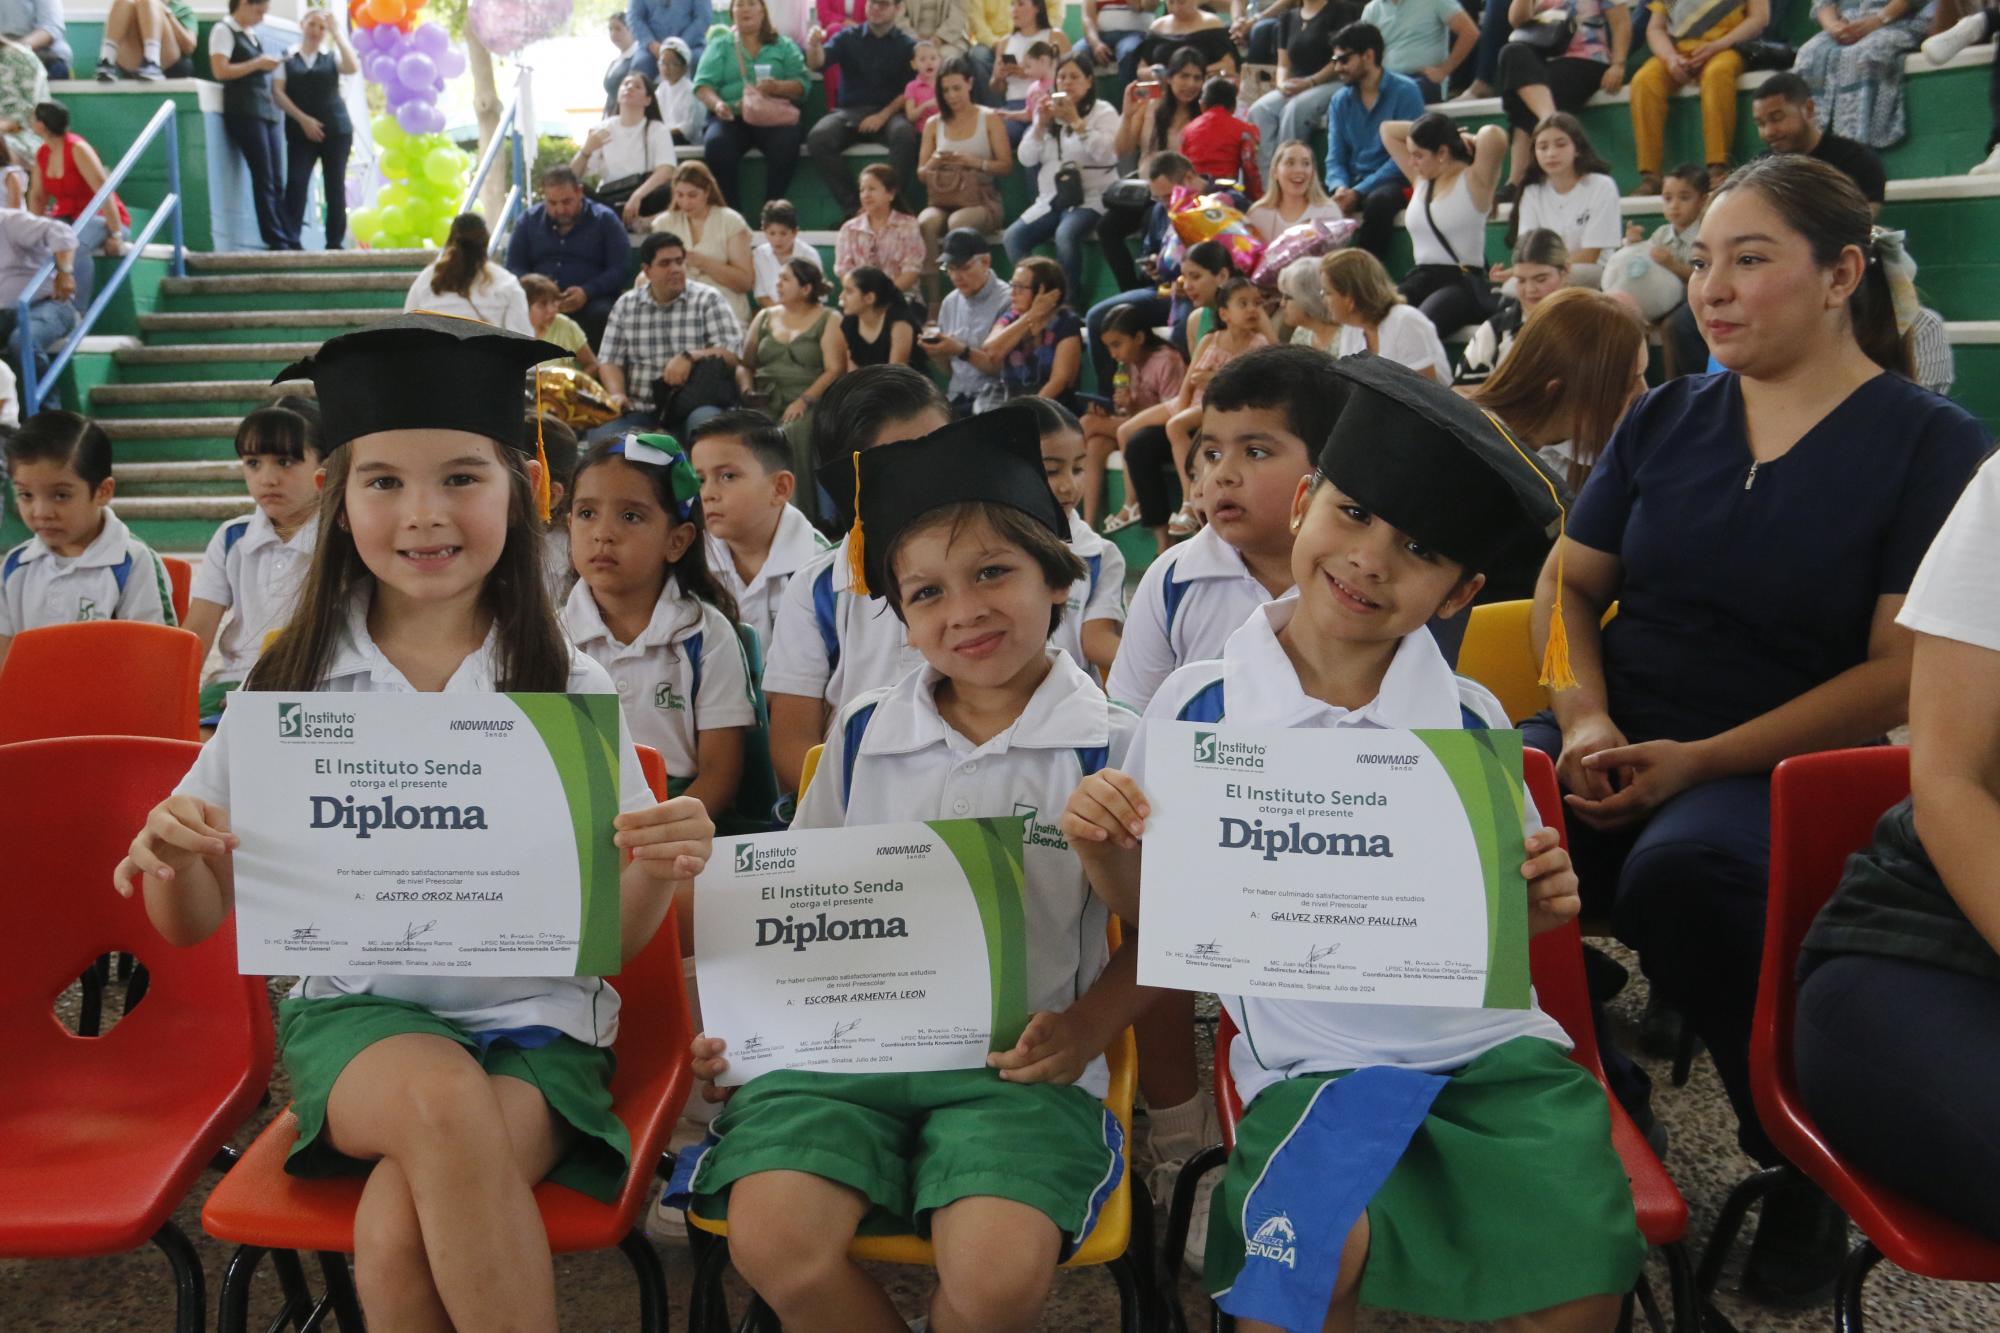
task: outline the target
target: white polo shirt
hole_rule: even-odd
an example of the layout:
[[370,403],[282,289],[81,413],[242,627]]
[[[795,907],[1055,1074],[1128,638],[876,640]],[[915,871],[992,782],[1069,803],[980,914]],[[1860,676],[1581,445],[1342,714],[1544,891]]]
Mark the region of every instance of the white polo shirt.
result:
[[1070,511],[1068,547],[1086,566],[1086,579],[1072,586],[1063,616],[1050,642],[1065,651],[1094,680],[1097,676],[1082,647],[1082,627],[1088,621],[1107,620],[1123,623],[1126,617],[1124,597],[1125,557],[1115,543],[1090,528],[1076,512]]
[[95,620],[114,619],[174,625],[170,584],[164,566],[150,547],[134,536],[113,511],[105,509],[103,528],[79,556],[59,557],[38,537],[31,538],[0,557],[0,636],[12,637],[33,628]]
[[863,692],[891,684],[925,663],[920,653],[908,644],[906,630],[885,599],[859,596],[852,591],[846,537],[835,546],[803,565],[789,580],[781,599],[765,661],[764,692],[822,698],[836,710]]
[[[1145,719],[1220,721],[1250,726],[1297,728],[1461,728],[1469,711],[1496,729],[1509,726],[1505,710],[1484,687],[1451,673],[1428,630],[1420,628],[1402,639],[1376,698],[1357,710],[1342,709],[1305,694],[1276,635],[1297,609],[1297,592],[1262,606],[1228,639],[1221,658],[1177,669],[1154,696]],[[1278,1000],[1225,996],[1221,1000],[1240,1030],[1230,1050],[1230,1072],[1246,1105],[1265,1087],[1289,1077],[1383,1064],[1434,1073],[1453,1070],[1517,1036],[1541,1037],[1568,1049],[1571,1043],[1561,1027],[1534,1005],[1525,1010],[1469,1009]],[[1144,732],[1132,745],[1128,771],[1145,787]],[[1542,827],[1531,799],[1525,803],[1524,836]]]
[[[303,976],[290,993],[293,998],[319,999],[354,994],[370,994],[417,1004],[472,1033],[535,1026],[551,1027],[588,1045],[609,1046],[617,1038],[619,997],[609,983],[598,977],[516,978],[458,978],[429,975]],[[366,622],[370,592],[358,593],[349,609],[345,632],[319,690],[327,692],[416,693],[406,678],[382,653],[369,635]],[[226,710],[215,733],[175,790],[227,808],[231,799],[226,733],[234,713]],[[445,684],[443,692],[493,692],[496,688],[497,650],[493,631],[479,649],[468,655]],[[655,801],[621,723],[620,811],[648,809]],[[581,653],[572,651],[566,691],[585,694],[612,694],[612,683],[602,668]]]
[[698,773],[698,731],[755,726],[756,714],[743,651],[734,627],[718,609],[682,593],[677,579],[669,578],[645,630],[630,644],[620,643],[606,626],[588,584],[578,581],[559,616],[571,642],[606,671],[621,699],[621,706],[633,741],[659,749],[671,779],[692,780]]
[[830,549],[831,544],[794,505],[784,505],[766,558],[756,575],[746,582],[739,575],[727,544],[711,534],[705,537],[709,567],[737,601],[739,622],[757,630],[760,644],[768,656],[774,640],[775,627],[783,595],[793,576],[816,556]]
[[1254,576],[1238,551],[1206,527],[1189,540],[1172,547],[1148,567],[1133,598],[1126,630],[1106,687],[1110,697],[1135,709],[1145,709],[1166,678],[1182,665],[1220,656],[1226,640],[1271,594]]
[[309,518],[288,540],[282,539],[262,508],[223,524],[212,537],[191,585],[190,599],[208,602],[229,611],[216,643],[223,662],[214,681],[243,681],[260,654],[266,636],[289,624],[316,545],[317,522]]
[[[1108,910],[1096,896],[1059,826],[1060,814],[1085,773],[1123,766],[1140,719],[1112,703],[1067,653],[1050,649],[1051,669],[1013,726],[976,747],[938,713],[933,693],[943,676],[924,665],[890,687],[865,692],[843,708],[830,731],[819,767],[800,803],[792,828],[809,829],[952,818],[1030,816],[1025,855],[1028,947],[1028,1001],[1031,1011],[1063,1012],[1090,987],[1106,963]],[[1108,1083],[1102,1057],[1092,1062],[1077,1084],[1101,1098]]]

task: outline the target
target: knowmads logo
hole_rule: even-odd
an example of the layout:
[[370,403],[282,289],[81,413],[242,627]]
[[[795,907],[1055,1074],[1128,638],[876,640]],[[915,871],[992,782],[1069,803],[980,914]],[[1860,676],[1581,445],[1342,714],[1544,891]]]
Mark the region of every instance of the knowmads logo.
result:
[[1220,738],[1215,732],[1197,730],[1193,736],[1193,761],[1196,766],[1209,768],[1260,771],[1265,768],[1265,746],[1246,742],[1233,742]]
[[1261,1258],[1296,1269],[1296,1236],[1294,1228],[1287,1215],[1280,1213],[1265,1220],[1245,1243],[1245,1258]]
[[281,741],[306,742],[337,740],[353,740],[355,736],[355,713],[341,710],[310,710],[302,702],[277,702],[278,737]]
[[737,844],[733,859],[733,873],[739,876],[797,869],[796,847],[760,847],[746,842]]

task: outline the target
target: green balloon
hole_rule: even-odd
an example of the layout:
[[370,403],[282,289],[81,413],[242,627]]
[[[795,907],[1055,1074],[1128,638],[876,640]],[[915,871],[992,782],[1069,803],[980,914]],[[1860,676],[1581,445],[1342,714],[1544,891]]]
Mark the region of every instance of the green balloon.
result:
[[402,234],[410,229],[409,216],[403,207],[385,202],[378,210],[378,223],[381,230],[393,236]]
[[380,225],[379,211],[375,208],[367,208],[354,211],[349,216],[349,229],[357,236],[367,241]]
[[441,185],[453,182],[459,174],[459,168],[454,149],[443,147],[431,149],[424,159],[424,175],[432,182]]
[[402,145],[409,137],[401,128],[392,116],[385,114],[374,117],[370,126],[374,141],[378,146],[384,150]]

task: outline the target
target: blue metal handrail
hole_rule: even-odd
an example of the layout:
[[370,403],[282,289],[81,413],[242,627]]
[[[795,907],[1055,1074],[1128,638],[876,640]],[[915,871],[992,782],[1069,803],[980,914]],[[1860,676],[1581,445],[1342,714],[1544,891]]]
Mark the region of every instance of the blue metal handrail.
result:
[[512,184],[496,219],[489,220],[490,248],[491,252],[503,252],[507,233],[524,208],[528,186],[527,167],[528,160],[518,119],[519,93],[505,105],[494,134],[484,150],[458,211],[462,214],[475,211],[486,179],[498,160],[503,143],[510,148]]
[[[79,228],[100,211],[155,138],[164,133],[166,142],[168,191],[146,225],[129,242],[122,260],[44,372],[39,372],[29,317],[35,298],[55,272],[55,259],[46,260],[24,287],[15,307],[22,345],[21,398],[26,415],[38,411],[50,387],[54,385],[161,227],[171,222],[173,251],[170,272],[177,278],[186,274],[175,105],[165,100],[74,223]],[[80,251],[72,258],[75,265],[92,263],[92,256]]]

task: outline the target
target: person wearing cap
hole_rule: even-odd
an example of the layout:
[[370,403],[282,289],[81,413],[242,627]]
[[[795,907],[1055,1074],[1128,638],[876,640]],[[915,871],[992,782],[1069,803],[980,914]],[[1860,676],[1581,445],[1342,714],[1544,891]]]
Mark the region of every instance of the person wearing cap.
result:
[[[1106,911],[1049,818],[1084,775],[1123,761],[1139,719],[1109,702],[1083,669],[1049,643],[1082,564],[1066,543],[1068,520],[1044,478],[1036,418],[1021,408],[1004,408],[912,440],[884,444],[858,455],[857,519],[848,542],[854,588],[902,619],[924,665],[849,702],[831,729],[817,776],[801,800],[793,830],[1028,814],[1024,846],[1027,1026],[981,1068],[891,1075],[770,1072],[736,1089],[690,1182],[695,1214],[729,1216],[732,1262],[788,1327],[887,1328],[900,1324],[886,1295],[845,1254],[865,1212],[931,1236],[939,1251],[931,1327],[1017,1329],[1036,1323],[1058,1263],[1093,1227],[1099,1201],[1124,1164],[1117,1126],[1101,1105],[1110,1079],[1103,1052],[1144,1006],[1128,951],[1109,959]],[[696,1076],[712,1081],[727,1065],[728,1032],[694,1043]]]
[[663,41],[671,36],[683,40],[697,61],[704,48],[713,17],[710,0],[629,0],[626,12],[626,25],[640,46],[633,59],[633,69],[645,75],[649,83],[657,79],[660,73],[658,58]]
[[[1756,159],[1712,196],[1693,249],[1689,305],[1724,373],[1676,378],[1635,402],[1600,455],[1535,598],[1537,633],[1564,628],[1580,685],[1522,727],[1527,741],[1555,756],[1569,806],[1571,844],[1590,905],[1638,955],[1652,989],[1703,1041],[1737,1115],[1739,1146],[1766,1166],[1784,1161],[1762,1128],[1750,1087],[1751,1033],[1762,957],[1770,854],[1769,772],[1789,756],[1873,743],[1907,718],[1914,634],[1895,620],[1924,553],[1989,445],[1985,427],[1962,408],[1911,383],[1888,276],[1864,193],[1837,168],[1799,153]],[[1847,1252],[1846,1219],[1814,1184],[1795,1178],[1765,1197],[1745,1269],[1745,1290],[1780,1304],[1809,1300],[1836,1280]],[[1648,1115],[1643,1077],[1613,1084],[1643,1126]]]
[[[278,1036],[299,1131],[284,1168],[300,1178],[368,1173],[355,1216],[356,1287],[377,1327],[556,1328],[553,1262],[531,1191],[547,1177],[609,1203],[629,1171],[630,1136],[612,1109],[610,1086],[620,998],[601,976],[480,977],[376,973],[302,977],[279,1007]],[[292,621],[259,659],[241,692],[420,693],[561,692],[617,698],[609,675],[565,641],[541,573],[548,494],[543,464],[521,448],[524,375],[560,348],[468,319],[406,313],[331,340],[280,375],[314,382],[329,448],[319,537]],[[243,711],[239,702],[172,794],[151,812],[112,881],[128,897],[140,881],[149,918],[170,944],[192,947],[225,925],[233,904],[230,727]],[[633,856],[620,874],[620,940],[626,961],[643,949],[711,853],[714,827],[696,799],[655,802],[621,721],[616,755],[603,757],[600,818],[615,804],[615,845]]]
[[[1646,1257],[1603,1095],[1593,1076],[1569,1060],[1565,1030],[1539,1008],[1463,1010],[1222,996],[1240,1034],[1226,1056],[1232,1081],[1248,1108],[1209,1214],[1205,1283],[1242,1329],[1350,1327],[1357,1304],[1449,1320],[1492,1321],[1540,1313],[1536,1327],[1609,1330]],[[1146,718],[1293,728],[1507,728],[1505,709],[1482,685],[1454,676],[1425,625],[1434,616],[1460,614],[1481,588],[1483,563],[1522,535],[1556,527],[1561,515],[1558,484],[1491,418],[1447,389],[1377,357],[1336,362],[1348,401],[1292,499],[1294,591],[1259,608],[1226,642],[1220,659],[1178,669],[1147,706]],[[1127,763],[1083,779],[1060,823],[1098,890],[1124,922],[1144,922],[1140,872],[1146,818],[1146,738],[1142,732]],[[1575,917],[1580,903],[1566,852],[1526,801],[1521,872],[1530,932],[1556,929]],[[1347,1238],[1338,1264],[1289,1264],[1246,1242],[1245,1218],[1282,1215],[1324,1255]],[[1336,1097],[1319,1094],[1352,1076],[1357,1085]]]
[[668,37],[662,41],[659,57],[660,73],[656,94],[663,118],[678,144],[693,144],[702,140],[707,111],[696,95],[693,77],[695,68],[693,54],[686,41],[678,37]]
[[723,292],[711,286],[687,282],[687,245],[672,232],[654,232],[640,246],[642,283],[620,297],[612,311],[598,355],[603,381],[618,417],[589,433],[593,442],[661,424],[672,433],[685,433],[738,401],[734,376],[744,332]]
[[950,376],[947,393],[953,415],[962,419],[1002,394],[999,376],[1002,358],[983,349],[999,316],[1011,306],[1011,286],[994,274],[990,249],[981,233],[968,227],[949,231],[942,242],[940,266],[947,275],[953,290],[943,298],[933,337],[927,329],[921,345],[930,356],[949,360]]

